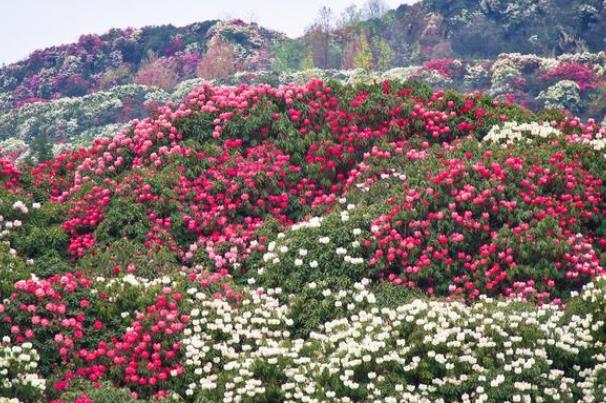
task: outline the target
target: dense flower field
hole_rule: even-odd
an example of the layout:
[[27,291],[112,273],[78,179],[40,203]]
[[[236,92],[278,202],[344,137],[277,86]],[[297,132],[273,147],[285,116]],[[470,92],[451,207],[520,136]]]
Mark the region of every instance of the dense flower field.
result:
[[140,400],[253,402],[454,401],[604,401],[606,397],[606,187],[605,127],[552,111],[534,113],[511,102],[482,95],[437,90],[416,82],[398,81],[350,85],[313,80],[303,85],[219,87],[205,84],[191,91],[181,103],[155,107],[147,118],[134,121],[112,138],[95,139],[91,147],[66,151],[37,167],[1,160],[0,238],[0,396],[21,401],[123,401]]

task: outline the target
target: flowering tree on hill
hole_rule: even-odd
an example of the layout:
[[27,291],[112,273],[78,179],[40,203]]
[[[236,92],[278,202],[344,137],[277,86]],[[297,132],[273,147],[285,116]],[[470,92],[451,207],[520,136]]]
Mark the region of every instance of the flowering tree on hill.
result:
[[134,81],[138,84],[158,87],[164,89],[168,89],[174,87],[178,82],[179,78],[174,69],[174,63],[164,58],[158,58],[155,54],[151,53],[149,54],[147,62],[140,67],[137,73]]
[[238,71],[242,68],[242,64],[237,59],[235,46],[218,38],[210,44],[209,48],[198,64],[197,69],[197,75],[202,78],[207,79],[215,79],[225,77]]

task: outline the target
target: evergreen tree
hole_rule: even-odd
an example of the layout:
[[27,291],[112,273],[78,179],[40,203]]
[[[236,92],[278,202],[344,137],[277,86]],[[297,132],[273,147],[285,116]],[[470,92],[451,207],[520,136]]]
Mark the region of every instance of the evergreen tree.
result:
[[376,37],[373,40],[373,46],[375,50],[377,56],[375,65],[376,69],[380,71],[384,71],[388,69],[391,65],[392,54],[392,50],[388,43],[384,40]]
[[313,55],[313,51],[310,49],[303,60],[301,66],[302,70],[308,70],[312,69],[316,67],[315,64]]
[[34,158],[37,163],[41,163],[52,159],[53,157],[52,146],[46,133],[45,132],[41,132],[32,143],[30,148],[31,152],[31,156]]

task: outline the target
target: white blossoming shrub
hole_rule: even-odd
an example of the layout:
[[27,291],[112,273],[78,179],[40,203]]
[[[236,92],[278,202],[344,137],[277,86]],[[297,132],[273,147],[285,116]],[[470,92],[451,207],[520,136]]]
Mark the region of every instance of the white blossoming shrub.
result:
[[258,271],[251,273],[261,287],[281,287],[288,293],[294,293],[310,282],[324,280],[330,282],[347,282],[352,283],[372,274],[372,269],[368,265],[361,247],[361,242],[369,237],[370,223],[373,215],[369,208],[357,209],[354,204],[341,199],[340,209],[326,216],[312,218],[305,222],[295,224],[284,233],[280,233],[268,245],[266,251],[258,256],[253,267],[259,267]]
[[4,337],[0,342],[0,402],[4,399],[13,399],[17,398],[23,401],[40,401],[46,388],[46,381],[38,375],[37,371],[39,356],[37,352],[33,347],[31,343],[26,342],[19,345],[11,345],[9,337]]
[[493,126],[487,135],[483,139],[484,142],[489,142],[506,145],[521,141],[529,143],[536,139],[548,139],[548,138],[561,136],[561,132],[557,129],[552,127],[549,123],[540,123],[536,122],[526,123],[520,123],[511,121],[513,122],[507,122],[502,125],[497,125]]
[[275,395],[284,376],[283,369],[292,365],[291,352],[293,348],[288,341],[290,334],[288,329],[292,322],[287,316],[287,307],[279,303],[275,296],[281,290],[270,290],[267,294],[252,292],[236,307],[226,300],[217,299],[196,289],[190,289],[189,292],[197,307],[191,311],[190,327],[185,330],[186,337],[184,341],[186,376],[189,382],[186,391],[186,396],[196,396],[195,401],[238,401],[243,398],[249,401],[268,401],[269,396]]
[[606,128],[602,129],[593,136],[579,135],[571,135],[565,136],[559,129],[552,126],[546,122],[540,123],[536,122],[524,123],[520,123],[513,121],[498,125],[493,126],[489,132],[481,141],[488,143],[500,144],[505,146],[519,142],[533,143],[533,141],[555,139],[559,141],[566,141],[570,143],[578,143],[587,145],[600,154],[599,155],[606,158]]
[[537,99],[542,102],[545,108],[562,109],[567,109],[571,111],[576,112],[580,105],[581,101],[581,95],[579,86],[576,82],[568,80],[562,80],[550,87],[540,93]]
[[365,401],[388,402],[469,402],[473,401],[550,402],[604,401],[606,385],[606,280],[601,279],[587,286],[569,310],[553,305],[534,306],[513,300],[497,301],[484,298],[472,306],[447,301],[416,299],[411,302],[392,305],[381,303],[369,288],[371,282],[365,279],[346,290],[332,289],[312,282],[305,288],[319,291],[338,317],[322,324],[305,339],[293,336],[293,297],[283,304],[279,301],[282,291],[278,289],[248,290],[240,303],[217,300],[193,287],[189,292],[194,307],[184,341],[186,375],[188,379],[187,395],[195,401],[256,402],[262,401],[313,402],[342,402]]

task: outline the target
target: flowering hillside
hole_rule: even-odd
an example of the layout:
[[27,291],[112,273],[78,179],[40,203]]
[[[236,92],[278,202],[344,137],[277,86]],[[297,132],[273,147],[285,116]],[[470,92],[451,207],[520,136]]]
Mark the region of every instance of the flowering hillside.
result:
[[312,80],[304,84],[217,86],[205,84],[192,90],[182,102],[153,108],[148,117],[135,120],[114,136],[94,140],[91,147],[68,150],[39,165],[18,164],[1,158],[0,263],[0,400],[70,402],[155,400],[195,402],[510,401],[576,402],[606,400],[606,191],[602,179],[606,173],[605,128],[548,110],[535,114],[513,103],[482,95],[430,89],[429,85],[395,80],[351,85]]
[[325,6],[316,21],[311,21],[304,35],[296,39],[239,19],[201,22],[182,27],[169,25],[111,30],[104,34],[83,35],[77,42],[34,51],[27,59],[0,67],[0,154],[13,160],[43,161],[67,148],[90,145],[92,139],[115,134],[132,119],[143,119],[155,106],[180,101],[188,91],[204,82],[219,84],[303,84],[313,78],[350,83],[389,79],[425,81],[439,89],[456,89],[462,92],[477,91],[518,103],[534,111],[546,108],[568,111],[571,115],[606,123],[606,62],[604,42],[606,4],[601,0],[579,1],[543,0],[539,2],[526,0],[423,0],[388,11],[380,0],[367,0],[365,8],[350,7],[337,17]]
[[164,88],[171,88],[180,81],[196,77],[199,69],[214,65],[206,57],[221,49],[228,51],[236,57],[242,70],[252,70],[268,68],[271,61],[269,57],[273,44],[284,40],[284,35],[237,19],[228,21],[206,21],[182,27],[167,26],[150,26],[139,29],[113,29],[102,35],[82,35],[78,42],[34,51],[27,59],[0,68],[0,111],[4,112],[28,104],[66,97],[75,97],[110,89],[116,85],[135,84],[153,85]]
[[205,21],[181,27],[171,25],[121,29],[113,29],[104,34],[82,35],[77,42],[34,51],[27,59],[0,68],[0,112],[31,103],[58,98],[79,96],[125,84],[147,84],[170,88],[180,81],[198,76],[214,78],[240,71],[256,71],[271,68],[277,71],[298,70],[315,66],[324,69],[372,68],[380,70],[443,59],[494,59],[500,54],[517,52],[545,57],[570,53],[605,51],[603,34],[606,29],[606,4],[601,0],[541,0],[423,0],[410,5],[404,4],[394,10],[383,9],[380,1],[369,1],[366,13],[351,7],[337,19],[327,9],[320,21],[308,21],[309,28],[302,37],[291,40],[284,35],[238,19],[227,21]]
[[[261,83],[284,84],[293,82],[303,84],[313,78],[321,78],[327,81],[337,81],[344,84],[352,84],[393,79],[400,80],[413,79],[431,83],[436,88],[446,89],[451,87],[468,92],[479,91],[495,96],[504,101],[515,101],[534,111],[549,108],[596,120],[606,127],[606,111],[604,93],[606,86],[606,59],[603,52],[598,54],[563,55],[557,58],[543,58],[532,55],[508,54],[500,55],[496,61],[476,60],[469,61],[448,59],[436,60],[417,66],[391,69],[382,73],[362,70],[325,70],[315,69],[296,72],[243,72],[210,81],[219,84],[239,85],[243,83],[251,85]],[[37,155],[31,147],[43,135],[53,145],[56,156],[65,148],[90,144],[94,138],[113,135],[130,120],[144,118],[152,108],[170,102],[177,103],[192,89],[204,83],[201,78],[181,81],[175,88],[165,90],[154,86],[136,85],[126,85],[80,97],[63,98],[43,103],[33,103],[0,115],[0,153],[12,159],[20,160]]]

